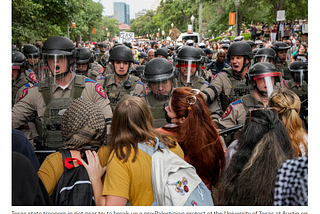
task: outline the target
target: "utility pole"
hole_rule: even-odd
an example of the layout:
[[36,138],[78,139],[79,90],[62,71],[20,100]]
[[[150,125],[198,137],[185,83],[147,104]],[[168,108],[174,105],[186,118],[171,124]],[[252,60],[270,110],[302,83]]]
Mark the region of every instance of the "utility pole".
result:
[[200,41],[199,42],[203,41],[202,40],[202,8],[203,6],[200,2],[199,7],[199,29]]

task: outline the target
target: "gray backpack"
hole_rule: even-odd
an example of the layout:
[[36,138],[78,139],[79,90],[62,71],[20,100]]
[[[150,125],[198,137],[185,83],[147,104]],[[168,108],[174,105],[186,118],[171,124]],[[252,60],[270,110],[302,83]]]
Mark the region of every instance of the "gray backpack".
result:
[[[210,191],[198,176],[194,167],[179,157],[179,156],[172,152],[161,143],[157,137],[155,139],[156,144],[154,148],[144,143],[139,143],[138,148],[142,151],[150,155],[152,159],[151,163],[151,167],[153,191],[155,201],[153,202],[152,206],[214,206]],[[163,152],[157,150],[160,148]]]

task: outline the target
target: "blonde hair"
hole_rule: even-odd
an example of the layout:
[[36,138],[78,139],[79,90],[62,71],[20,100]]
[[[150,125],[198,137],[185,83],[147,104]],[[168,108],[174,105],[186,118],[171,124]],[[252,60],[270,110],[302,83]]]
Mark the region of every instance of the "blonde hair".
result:
[[306,155],[308,157],[307,135],[308,136],[307,132],[303,129],[302,125],[302,121],[299,115],[301,104],[300,98],[292,91],[287,89],[281,89],[278,91],[276,91],[271,94],[269,102],[269,106],[276,107],[279,109],[278,112],[281,119],[283,123],[287,130],[293,149],[295,157],[302,156],[302,152],[300,148],[301,143],[305,149]]

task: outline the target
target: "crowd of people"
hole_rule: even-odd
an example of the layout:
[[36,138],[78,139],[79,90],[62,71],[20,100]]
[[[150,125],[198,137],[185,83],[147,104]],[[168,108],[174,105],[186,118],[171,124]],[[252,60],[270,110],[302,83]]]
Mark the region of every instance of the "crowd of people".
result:
[[[269,33],[265,25],[257,23],[255,34],[250,40],[245,41],[243,36],[236,37],[233,41],[226,39],[196,43],[192,40],[176,41],[156,40],[144,44],[133,41],[122,43],[112,41],[76,43],[65,37],[59,36],[49,38],[43,43],[27,44],[20,50],[13,46],[12,55],[12,90],[13,186],[22,186],[24,182],[33,183],[28,191],[13,187],[12,205],[56,205],[57,189],[66,170],[63,158],[65,151],[69,152],[72,168],[85,167],[94,198],[94,205],[134,205],[153,206],[157,198],[153,184],[154,174],[158,169],[152,168],[152,158],[140,149],[141,144],[163,151],[167,149],[192,166],[211,195],[204,199],[221,206],[308,205],[308,174],[307,170],[308,158],[308,43],[294,36],[291,41],[284,30],[283,36],[274,38],[271,26]],[[177,195],[188,195],[188,178],[184,177],[171,186]],[[294,181],[282,178],[290,175],[282,173],[291,164],[296,165]],[[22,177],[21,161],[30,172]],[[17,153],[24,155],[30,162],[26,163]],[[188,205],[197,205],[197,201],[193,200]],[[163,147],[158,147],[160,141]]]

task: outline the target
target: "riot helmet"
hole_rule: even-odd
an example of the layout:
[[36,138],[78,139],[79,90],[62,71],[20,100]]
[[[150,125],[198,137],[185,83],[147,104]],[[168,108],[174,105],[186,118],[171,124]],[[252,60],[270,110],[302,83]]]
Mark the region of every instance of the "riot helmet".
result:
[[263,48],[263,42],[260,40],[256,40],[255,43],[256,47],[259,48]]
[[12,45],[12,51],[19,51],[21,50],[14,45]]
[[173,87],[172,86],[172,80],[174,76],[173,66],[172,65],[168,60],[161,58],[153,58],[146,66],[144,72],[141,79],[146,83],[147,83],[154,95],[156,99],[161,100],[163,100],[168,99],[171,93]]
[[176,52],[180,47],[183,47],[183,43],[176,43],[175,48]]
[[234,42],[238,42],[243,40],[244,38],[244,36],[239,36],[234,38]]
[[148,55],[144,52],[141,52],[138,54],[138,58],[141,59],[141,58],[148,59]]
[[107,50],[107,44],[102,42],[99,44],[100,52],[100,53],[104,54]]
[[38,65],[39,59],[39,49],[36,47],[32,45],[26,45],[23,47],[23,51],[22,51],[25,56],[26,57],[28,61],[30,66],[35,67]]
[[133,69],[131,73],[133,74],[133,75],[138,77],[141,78],[145,69],[146,66],[144,65],[139,65],[141,66],[137,66],[134,71]]
[[19,78],[21,73],[25,71],[28,67],[28,60],[27,62],[26,58],[21,52],[17,51],[13,51],[12,54],[12,81],[13,81]]
[[198,48],[186,46],[187,47],[182,47],[178,54],[176,58],[177,63],[176,66],[182,78],[181,79],[182,82],[191,83],[191,81],[196,75],[201,76],[201,69],[202,57],[200,52]]
[[40,67],[40,72],[39,76],[43,76],[38,78],[41,80],[48,75],[52,75],[54,77],[54,81],[64,78],[68,74],[75,70],[75,58],[74,54],[75,46],[71,40],[65,37],[60,36],[56,36],[47,39],[43,44],[42,53],[43,64]]
[[[112,63],[115,74],[120,77],[125,77],[129,72],[130,65],[134,62],[133,55],[131,49],[124,45],[118,45],[120,46],[113,47],[113,49],[111,53],[110,54],[109,61]],[[121,62],[128,62],[128,68],[126,72],[126,73],[121,74],[116,71],[114,63],[119,63]]]
[[229,46],[231,42],[230,41],[228,38],[223,38],[222,40],[222,44],[229,44]]
[[295,61],[290,64],[289,69],[291,75],[294,81],[295,82],[301,84],[299,85],[303,85],[304,84],[303,80],[306,80],[307,83],[307,81],[308,67],[306,63],[302,61]]
[[281,82],[282,80],[282,76],[280,71],[278,71],[276,67],[272,63],[266,62],[259,62],[255,64],[249,69],[249,71],[250,83],[252,87],[252,89],[257,91],[264,99],[268,99],[273,91],[275,86],[276,82]]
[[253,50],[256,46],[255,42],[251,40],[247,40],[246,43],[248,43],[251,47]]
[[91,63],[94,62],[93,56],[89,49],[83,47],[79,47],[79,48],[75,50],[76,62],[76,72],[77,74],[86,75],[88,71],[91,67]]
[[259,49],[254,49],[257,50],[256,54],[254,54],[254,64],[260,62],[269,62],[273,64],[275,64],[276,58],[276,53],[273,49],[269,48],[263,48]]
[[[280,61],[284,61],[286,58],[286,54],[288,49],[290,49],[290,45],[289,47],[285,42],[281,42],[281,41],[279,42],[275,42],[271,47],[277,54],[277,60]],[[282,60],[279,56],[280,53],[277,52],[282,52],[284,53],[280,55],[282,55]]]
[[171,45],[168,45],[167,47],[168,49],[173,51],[174,49],[175,48]]
[[[227,59],[231,61],[231,56],[244,56],[242,68],[238,71],[238,66],[235,67],[237,70],[235,70],[231,63],[232,69],[234,73],[241,74],[243,71],[245,67],[249,66],[250,62],[250,61],[253,57],[252,49],[251,48],[249,44],[245,42],[239,41],[240,42],[236,42],[230,45],[227,54]],[[246,64],[246,59],[249,59],[249,62],[247,63]]]
[[155,52],[155,57],[162,57],[166,59],[167,59],[168,55],[168,52],[166,48],[159,48],[161,49],[157,49]]
[[253,55],[253,59],[254,57],[258,51],[260,49],[256,48],[252,50]]
[[231,45],[227,43],[223,43],[221,48],[227,53],[230,46]]

